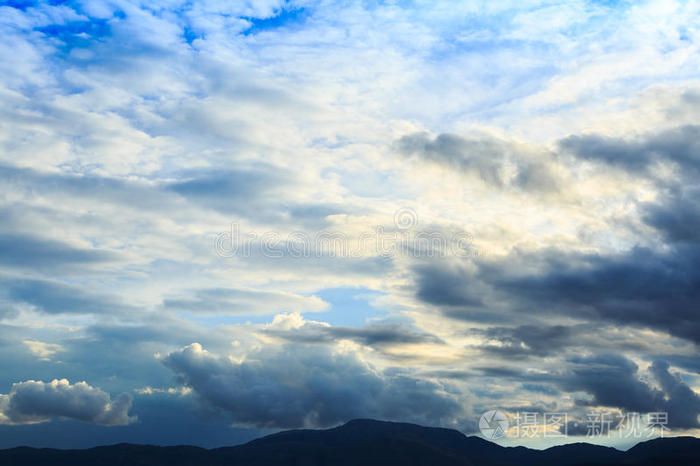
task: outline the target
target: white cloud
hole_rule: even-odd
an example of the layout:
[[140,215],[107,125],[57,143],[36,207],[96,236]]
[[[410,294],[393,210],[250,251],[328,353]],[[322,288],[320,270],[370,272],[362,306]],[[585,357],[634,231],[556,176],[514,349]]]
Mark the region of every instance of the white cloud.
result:
[[40,360],[50,360],[50,357],[58,352],[65,351],[65,348],[58,344],[48,343],[43,342],[34,340],[24,340],[23,343],[33,355],[37,356]]

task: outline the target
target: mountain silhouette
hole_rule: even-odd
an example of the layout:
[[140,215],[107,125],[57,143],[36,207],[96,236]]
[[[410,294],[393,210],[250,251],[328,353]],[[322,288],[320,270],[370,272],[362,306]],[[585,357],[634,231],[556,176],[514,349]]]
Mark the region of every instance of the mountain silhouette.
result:
[[467,436],[453,429],[425,427],[412,424],[360,419],[351,421],[341,426],[325,430],[291,430],[267,436],[239,446],[210,449],[188,446],[161,447],[144,445],[120,444],[81,450],[42,449],[23,447],[0,450],[0,465],[7,466],[61,465],[82,466],[215,466],[220,465],[239,466],[324,466],[328,465],[379,466],[399,465],[454,466],[568,465],[629,466],[671,465],[678,466],[700,465],[700,438],[682,437],[656,439],[643,442],[625,452],[608,447],[579,443],[558,446],[543,450],[535,450],[522,447],[503,447],[478,437]]

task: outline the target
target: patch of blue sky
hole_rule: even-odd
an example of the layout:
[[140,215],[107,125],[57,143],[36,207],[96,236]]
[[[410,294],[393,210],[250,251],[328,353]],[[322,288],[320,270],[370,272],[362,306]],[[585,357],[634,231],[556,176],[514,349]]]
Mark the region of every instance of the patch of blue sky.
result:
[[195,40],[204,37],[200,34],[199,34],[189,26],[185,26],[183,30],[183,37],[188,44],[192,45]]
[[[386,294],[363,287],[344,287],[326,289],[312,293],[330,304],[329,308],[322,312],[301,312],[305,319],[326,322],[335,326],[359,327],[374,319],[383,319],[387,317],[386,311],[374,305],[374,300]],[[181,318],[194,322],[204,327],[209,328],[225,325],[234,325],[247,324],[258,325],[271,323],[273,316],[268,314],[262,315],[224,315],[189,313],[176,313]],[[285,313],[294,311],[282,308],[276,313]]]
[[326,311],[303,314],[306,319],[321,321],[337,326],[360,327],[372,319],[385,318],[387,314],[386,310],[376,307],[374,301],[386,294],[363,287],[342,287],[325,289],[313,294],[329,303],[330,307]]
[[10,0],[8,1],[0,1],[0,6],[10,7],[24,11],[29,8],[37,6],[39,2],[35,0]]
[[101,19],[92,19],[87,21],[76,21],[63,24],[54,24],[35,28],[35,30],[43,33],[49,37],[57,39],[64,43],[67,47],[84,46],[88,44],[92,41],[110,35],[110,26],[107,20]]
[[267,30],[271,30],[289,26],[302,24],[310,14],[309,10],[305,8],[292,8],[288,9],[284,8],[276,12],[274,16],[263,18],[241,17],[252,24],[251,26],[242,33],[245,35],[253,35]]
[[[80,60],[77,61],[69,59],[70,54],[75,50],[92,48],[95,43],[111,35],[111,29],[107,19],[92,19],[85,21],[75,21],[62,24],[54,24],[35,28],[35,30],[44,34],[48,40],[54,44],[56,51],[54,58],[58,59],[60,63],[67,59],[75,64],[79,64]],[[82,90],[68,85],[67,92],[79,92]],[[61,69],[66,65],[60,64]]]
[[628,0],[589,0],[589,4],[604,6],[614,8],[619,8],[631,5],[633,3]]

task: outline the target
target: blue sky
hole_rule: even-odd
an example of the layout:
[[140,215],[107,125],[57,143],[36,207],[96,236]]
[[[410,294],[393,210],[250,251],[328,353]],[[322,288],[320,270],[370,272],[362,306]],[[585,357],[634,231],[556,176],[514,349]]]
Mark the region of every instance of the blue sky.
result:
[[[162,444],[228,445],[285,428],[321,428],[364,417],[446,426],[474,435],[481,412],[498,408],[509,414],[562,411],[581,424],[592,413],[668,412],[672,436],[700,434],[699,294],[700,146],[699,9],[693,2],[510,1],[502,2],[168,1],[0,2],[0,399],[0,448],[21,445],[79,447],[127,441]],[[573,431],[567,439],[511,439],[505,443],[538,447],[585,438]],[[586,439],[624,447],[629,438]]]

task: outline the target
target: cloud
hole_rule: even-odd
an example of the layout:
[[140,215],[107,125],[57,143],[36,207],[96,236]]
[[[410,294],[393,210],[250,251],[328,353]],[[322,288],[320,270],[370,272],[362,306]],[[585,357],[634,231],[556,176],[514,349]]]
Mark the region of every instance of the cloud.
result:
[[[467,138],[447,133],[439,134],[432,140],[427,133],[416,133],[399,138],[395,145],[398,151],[407,156],[413,156],[463,171],[478,176],[483,182],[499,188],[512,187],[527,191],[558,191],[558,183],[550,163],[546,163],[542,156],[536,157],[526,153],[511,143],[491,137]],[[508,165],[512,165],[516,168],[514,174]]]
[[66,379],[56,379],[50,382],[46,382],[30,380],[13,384],[9,394],[0,396],[0,422],[12,424],[29,424],[47,422],[55,418],[68,418],[105,426],[126,425],[136,421],[136,417],[127,415],[133,399],[126,392],[120,395],[115,399],[111,401],[109,394],[84,382],[72,384]]
[[689,188],[675,190],[659,202],[644,204],[642,210],[643,220],[649,225],[661,232],[665,240],[669,243],[689,243],[700,244],[700,191],[697,187]]
[[109,251],[96,249],[78,248],[63,242],[43,238],[32,235],[23,235],[11,233],[0,233],[0,264],[10,268],[52,271],[64,269],[69,270],[74,269],[78,266],[86,266],[91,264],[102,263],[116,260],[117,255]]
[[443,344],[442,339],[408,324],[394,322],[376,323],[357,328],[330,325],[325,323],[304,320],[299,314],[281,314],[276,316],[271,324],[263,329],[261,333],[267,336],[272,336],[286,341],[305,344],[312,343],[331,343],[341,340],[351,340],[366,346],[375,346],[424,343],[429,344]]
[[[161,214],[165,212],[180,216],[192,215],[202,207],[224,214],[241,216],[263,222],[277,222],[292,221],[302,225],[313,226],[325,225],[325,216],[345,212],[348,208],[340,204],[310,202],[297,198],[295,192],[301,190],[302,182],[289,170],[263,163],[249,165],[241,163],[238,168],[181,170],[176,173],[160,172],[144,174],[136,178],[109,176],[91,173],[81,174],[46,172],[30,168],[23,168],[0,163],[0,174],[9,180],[7,193],[22,193],[26,199],[36,201],[36,197],[59,198],[91,205],[96,202],[110,204],[139,212]],[[134,199],[139,199],[138,205],[134,205]]]
[[243,314],[248,315],[271,314],[282,311],[305,312],[317,312],[325,310],[328,306],[326,302],[315,296],[306,296],[278,291],[236,288],[197,289],[191,298],[187,296],[180,298],[165,298],[163,304],[166,309],[174,311],[183,311],[197,313],[230,314]]
[[650,371],[655,377],[660,384],[667,397],[664,401],[663,406],[668,413],[670,427],[691,428],[699,428],[698,416],[700,413],[700,396],[691,389],[681,378],[678,374],[674,374],[669,371],[669,365],[666,361],[658,360],[651,365]]
[[614,166],[633,172],[648,172],[655,163],[664,161],[676,163],[681,174],[696,173],[700,167],[700,126],[688,125],[634,138],[625,138],[604,136],[595,134],[579,136],[570,136],[559,141],[559,146],[564,152],[568,152],[583,160],[599,162]]
[[50,360],[50,356],[52,356],[58,352],[65,351],[65,348],[58,344],[47,343],[35,340],[23,340],[22,344],[26,345],[30,352],[41,360]]
[[660,360],[654,361],[649,370],[661,387],[661,391],[639,378],[638,367],[634,362],[620,355],[600,355],[591,357],[572,359],[573,366],[569,375],[558,379],[559,386],[566,391],[583,391],[592,395],[593,399],[589,401],[580,400],[581,405],[612,407],[635,413],[668,412],[668,428],[692,429],[700,427],[698,420],[700,413],[700,397],[675,374],[670,372],[668,363]]
[[521,357],[530,355],[543,356],[559,353],[563,347],[574,344],[576,335],[585,331],[585,329],[572,326],[556,325],[521,325],[514,327],[491,327],[473,332],[486,338],[487,343],[479,346],[481,350],[506,357]]
[[245,170],[239,169],[235,170],[197,171],[189,173],[183,173],[178,176],[179,181],[171,183],[165,188],[204,206],[227,213],[245,210],[250,207],[249,202],[256,198],[271,198],[276,201],[281,194],[282,188],[291,184],[290,174],[280,169],[269,166]]
[[638,366],[621,355],[602,355],[593,357],[572,359],[573,367],[569,376],[563,378],[560,382],[562,388],[568,391],[584,391],[592,395],[593,399],[589,404],[596,406],[616,407],[633,412],[642,412],[655,411],[662,399],[662,394],[647,384],[638,379]]
[[476,279],[472,280],[478,270],[471,262],[456,263],[452,261],[420,263],[414,266],[414,271],[417,277],[416,297],[423,301],[437,305],[468,307],[477,307],[483,304],[484,295],[483,288]]
[[700,273],[695,265],[700,258],[700,249],[692,245],[659,252],[646,248],[636,247],[627,252],[614,254],[590,253],[579,253],[556,249],[546,249],[527,253],[515,251],[503,258],[459,264],[435,262],[416,266],[416,296],[423,301],[439,307],[444,314],[457,319],[503,323],[524,315],[555,316],[569,316],[585,322],[613,322],[618,324],[653,328],[696,342],[700,342],[700,317],[693,311],[700,301]]
[[57,281],[11,278],[0,279],[4,289],[3,293],[5,298],[11,302],[31,305],[38,310],[50,314],[109,314],[124,313],[134,309],[133,307],[124,302],[118,297],[96,293],[81,287],[70,286]]
[[528,308],[541,313],[556,313],[594,321],[601,319],[622,324],[644,326],[668,332],[676,336],[700,343],[700,318],[692,311],[700,300],[700,275],[694,265],[700,256],[700,249],[693,248],[668,253],[656,252],[643,248],[635,248],[625,254],[606,256],[598,254],[569,254],[551,251],[547,260],[548,265],[542,273],[521,277],[491,277],[491,282],[510,295],[510,299],[528,303]]
[[347,209],[339,204],[328,204],[312,202],[302,202],[298,197],[297,193],[303,190],[302,176],[289,170],[265,164],[258,164],[250,167],[243,166],[237,169],[193,170],[177,174],[178,181],[165,184],[164,189],[178,194],[194,204],[226,214],[237,214],[260,222],[283,223],[291,222],[312,227],[326,226],[325,218],[329,215],[344,213]]
[[[668,429],[694,429],[699,427],[698,418],[700,414],[700,396],[680,378],[679,374],[671,372],[668,363],[663,360],[655,360],[646,371],[641,371],[636,363],[621,354],[601,353],[590,356],[579,356],[560,361],[556,364],[548,362],[546,370],[535,371],[501,367],[475,367],[477,373],[456,374],[457,377],[478,376],[483,385],[485,378],[495,378],[498,385],[502,385],[504,379],[520,384],[521,388],[543,395],[548,394],[555,395],[558,409],[565,405],[564,398],[559,391],[573,394],[574,403],[566,408],[577,425],[572,422],[569,434],[576,435],[587,432],[581,428],[587,422],[582,420],[588,413],[615,410],[625,413],[635,413],[645,415],[651,413],[668,413]],[[503,399],[503,394],[498,392],[489,395]],[[505,396],[518,396],[518,392],[507,392]],[[581,398],[581,393],[589,396]]]
[[[41,197],[68,199],[74,202],[79,199],[84,201],[112,203],[124,207],[132,208],[136,207],[140,210],[155,211],[172,210],[182,207],[182,203],[178,204],[173,196],[158,189],[158,185],[152,182],[148,182],[142,177],[135,179],[122,179],[118,177],[91,173],[78,174],[61,172],[51,172],[5,164],[0,164],[0,174],[10,181],[9,186],[16,192],[23,193],[27,199],[34,200]],[[139,200],[138,206],[134,206],[134,198]]]
[[198,342],[164,356],[162,362],[176,374],[181,382],[194,390],[205,404],[228,413],[236,424],[260,427],[288,428],[297,427],[323,427],[338,424],[354,418],[370,418],[411,421],[432,425],[454,425],[464,421],[464,411],[459,402],[436,383],[415,378],[401,370],[379,371],[350,353],[335,353],[324,347],[305,348],[298,346],[288,346],[251,353],[241,362],[209,353]]

